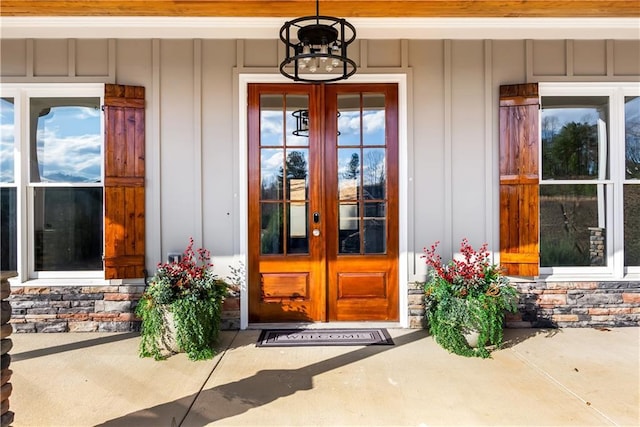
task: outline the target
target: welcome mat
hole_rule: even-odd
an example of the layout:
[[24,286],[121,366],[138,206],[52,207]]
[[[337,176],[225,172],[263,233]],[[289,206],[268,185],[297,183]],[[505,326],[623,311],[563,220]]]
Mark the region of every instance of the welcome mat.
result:
[[277,347],[300,346],[344,346],[367,345],[395,345],[387,330],[383,328],[372,328],[370,329],[272,329],[262,331],[256,344],[257,347]]

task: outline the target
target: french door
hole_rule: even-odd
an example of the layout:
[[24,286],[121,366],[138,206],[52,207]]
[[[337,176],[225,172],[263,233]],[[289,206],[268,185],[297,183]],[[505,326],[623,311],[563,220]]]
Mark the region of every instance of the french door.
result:
[[333,85],[271,84],[250,84],[248,89],[248,157],[249,318],[250,322],[269,322],[398,320],[398,175],[397,84],[337,84]]

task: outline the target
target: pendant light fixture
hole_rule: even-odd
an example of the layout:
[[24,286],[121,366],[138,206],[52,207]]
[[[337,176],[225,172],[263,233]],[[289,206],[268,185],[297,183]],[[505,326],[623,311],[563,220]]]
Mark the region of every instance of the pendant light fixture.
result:
[[295,81],[308,82],[331,82],[346,79],[356,72],[356,63],[347,56],[347,47],[355,40],[356,34],[355,27],[344,19],[319,15],[319,0],[316,0],[316,15],[301,17],[285,23],[280,30],[280,39],[285,45],[285,58],[280,65],[280,72],[285,76]]
[[309,137],[309,109],[301,109],[293,112],[292,115],[296,120],[296,129],[292,133],[296,136]]

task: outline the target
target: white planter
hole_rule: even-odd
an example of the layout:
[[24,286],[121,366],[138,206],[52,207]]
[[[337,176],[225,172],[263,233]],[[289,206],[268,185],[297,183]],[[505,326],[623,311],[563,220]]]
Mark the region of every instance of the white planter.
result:
[[468,330],[463,333],[469,347],[473,348],[477,348],[478,344],[479,332],[475,330]]
[[178,353],[182,351],[179,347],[177,341],[176,325],[173,313],[168,308],[163,308],[162,313],[164,327],[160,341],[159,346],[173,353]]

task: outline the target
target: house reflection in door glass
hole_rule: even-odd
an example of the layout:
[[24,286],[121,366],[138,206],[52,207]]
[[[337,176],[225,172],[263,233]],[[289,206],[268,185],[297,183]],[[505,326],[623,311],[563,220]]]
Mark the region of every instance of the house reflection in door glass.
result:
[[260,171],[261,191],[261,198],[264,200],[281,200],[283,193],[282,167],[284,160],[284,154],[282,149],[263,149],[260,151],[261,155]]
[[[386,203],[382,202],[364,203],[364,217],[362,222],[359,214],[360,208],[360,203],[341,203],[339,207],[340,220],[339,223],[339,233],[340,245],[339,249],[341,254],[381,254],[386,253]],[[360,224],[363,225],[361,234]],[[360,248],[364,248],[363,253]]]
[[340,253],[345,254],[360,254],[360,232],[359,234],[360,222],[359,207],[358,203],[340,203],[339,208],[339,240],[340,244],[339,249]]
[[364,195],[366,199],[384,199],[386,195],[385,192],[386,174],[385,161],[385,149],[379,148],[375,149],[364,149],[363,161]]
[[263,201],[261,208],[261,254],[283,254],[283,203],[264,203]]
[[287,253],[292,254],[307,254],[309,249],[308,236],[308,211],[306,203],[292,203],[289,204],[288,221],[288,230]]
[[386,203],[365,203],[364,236],[364,252],[367,254],[382,253],[386,253]]

